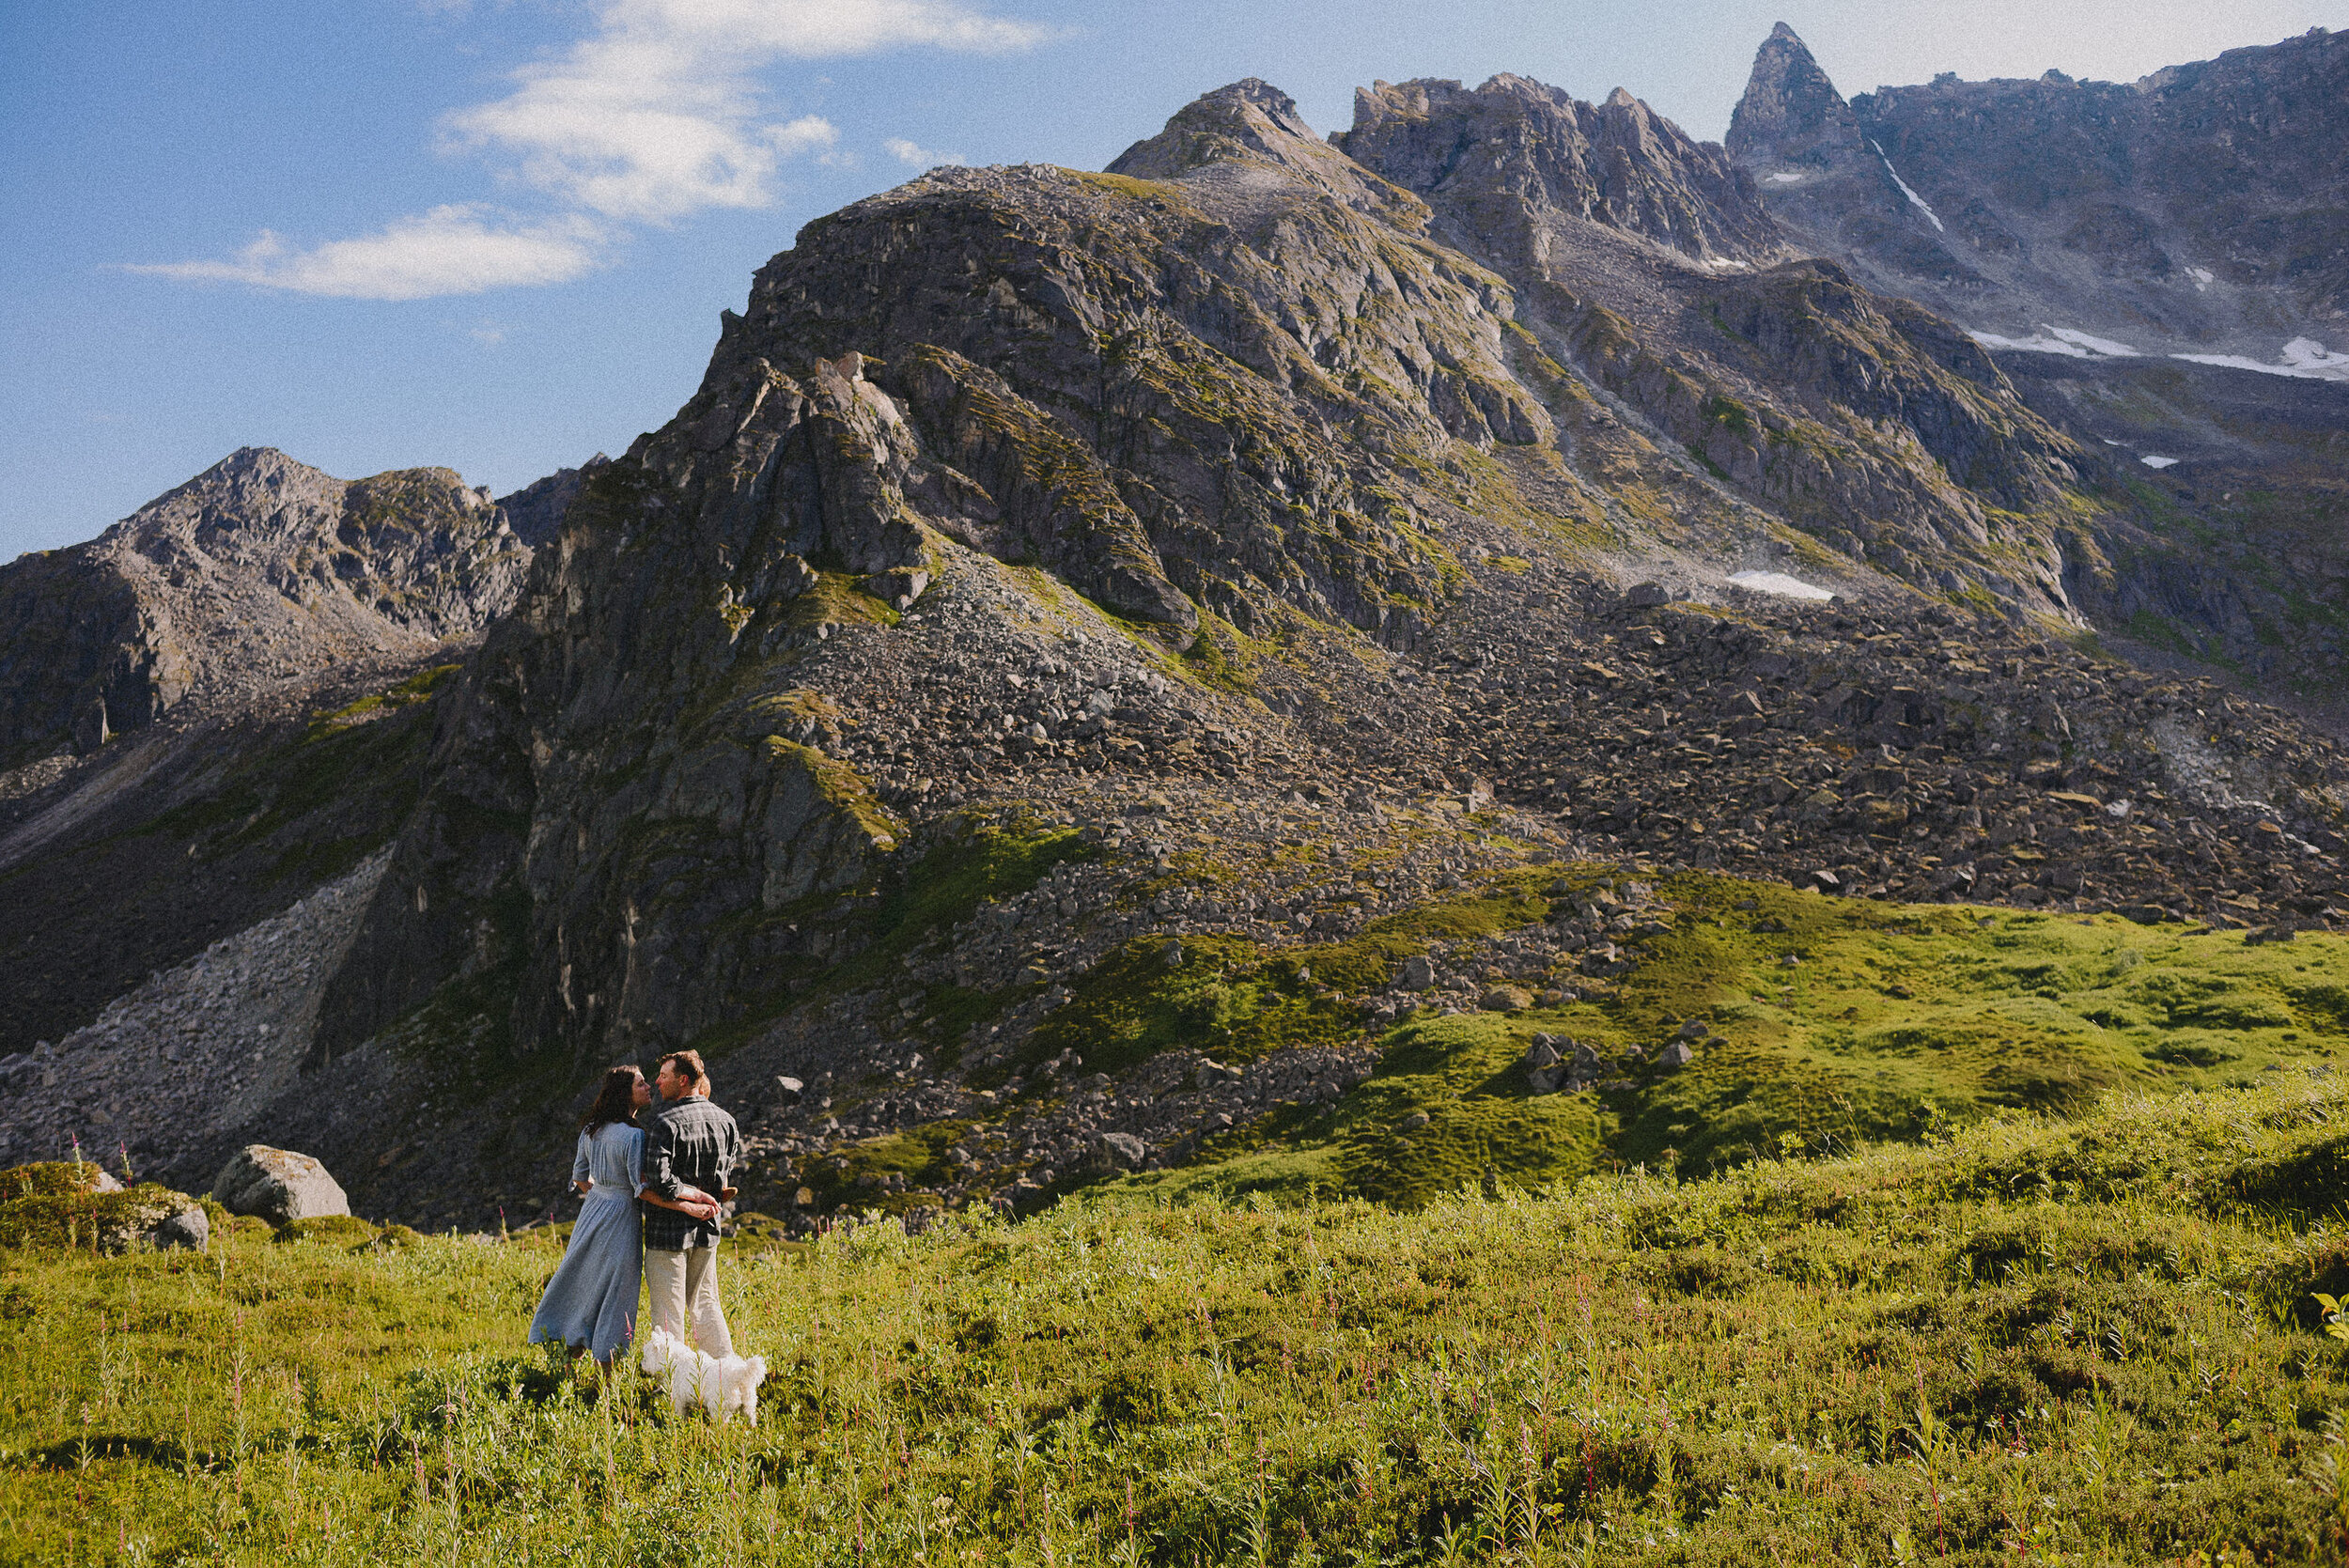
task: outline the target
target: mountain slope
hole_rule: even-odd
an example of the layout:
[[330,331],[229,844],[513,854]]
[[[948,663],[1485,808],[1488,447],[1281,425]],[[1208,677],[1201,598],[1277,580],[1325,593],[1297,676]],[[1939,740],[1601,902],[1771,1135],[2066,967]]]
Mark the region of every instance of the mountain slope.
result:
[[[1044,168],[941,171],[813,224],[762,272],[678,418],[588,479],[517,606],[444,698],[425,792],[325,1004],[315,1066],[358,1103],[521,1100],[511,1116],[457,1116],[429,1161],[402,1128],[354,1123],[316,1094],[277,1108],[291,1136],[350,1169],[363,1202],[433,1214],[533,1198],[521,1152],[560,1133],[552,1087],[614,1057],[692,1041],[722,1056],[760,1136],[761,1201],[1029,1202],[1089,1161],[1194,1158],[1210,1119],[1374,1093],[1391,1034],[1431,992],[1401,985],[1409,958],[1430,956],[1440,1007],[1515,990],[1513,1032],[1625,1005],[1612,986],[1641,962],[1621,931],[1680,918],[1653,882],[1675,862],[1890,895],[2304,924],[2340,908],[2340,758],[2285,719],[2189,686],[2128,680],[2033,629],[2067,609],[2054,526],[2078,515],[2078,455],[1961,333],[1813,263],[1708,267],[1598,209],[1533,208],[1468,167],[1417,194],[1411,148],[1464,134],[1428,116],[1384,137],[1377,167],[1311,136],[1273,89],[1245,82],[1191,105],[1103,176]],[[1809,609],[1725,581],[1755,565],[1822,576],[1854,603]],[[1515,199],[1548,258],[1474,237],[1469,217]],[[1929,598],[1912,582],[1962,559],[2008,597]],[[1708,608],[1622,597],[1630,574],[1662,574]],[[1245,1063],[1242,1090],[1197,1079],[1203,1048]],[[826,1088],[795,1106],[758,1088],[782,1071]],[[1586,917],[1592,880],[1645,887]],[[1673,436],[1675,417],[1728,431],[1710,448]]]
[[2339,529],[2349,423],[2349,39],[2323,32],[2158,72],[2136,84],[1937,80],[1844,100],[1795,33],[1781,23],[1761,47],[1727,147],[1791,241],[1840,264],[1871,287],[1945,312],[1989,349],[2030,408],[2091,457],[2099,517],[2056,557],[2069,607],[2155,659],[2187,655],[2330,710],[2349,605],[2339,584],[2349,565]]

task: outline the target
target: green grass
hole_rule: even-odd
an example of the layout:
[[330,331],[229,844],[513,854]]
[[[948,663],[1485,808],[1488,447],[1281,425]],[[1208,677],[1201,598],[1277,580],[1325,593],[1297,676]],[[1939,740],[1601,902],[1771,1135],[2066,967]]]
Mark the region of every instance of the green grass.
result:
[[888,1225],[723,1264],[737,1338],[772,1364],[759,1427],[676,1421],[631,1374],[607,1394],[519,1343],[557,1251],[554,1237],[366,1244],[230,1232],[211,1257],[0,1254],[0,1563],[1042,1563],[1046,1564],[2335,1562],[2349,1502],[2337,1464],[2349,1346],[2326,1336],[2313,1296],[2349,1283],[2349,1238],[2339,1219],[2349,1094],[2300,1074],[2259,1090],[2108,1098],[2072,1123],[2009,1114],[1931,1142],[1817,1162],[1760,1160],[1703,1182],[1629,1174],[1444,1200],[1409,1214],[1352,1202],[1296,1207],[1099,1199],[1011,1229],[981,1219],[909,1239]]
[[[2169,1090],[2249,1085],[2270,1067],[2317,1064],[2349,1049],[2349,938],[2319,932],[2267,945],[2201,926],[2141,926],[2117,917],[1831,899],[1778,886],[1692,873],[1659,889],[1677,909],[1669,933],[1639,944],[1641,966],[1614,984],[1532,969],[1510,977],[1532,992],[1560,982],[1584,993],[1576,1002],[1510,1014],[1416,1015],[1382,1034],[1378,1074],[1335,1107],[1298,1110],[1211,1141],[1187,1168],[1128,1182],[1173,1192],[1357,1195],[1408,1205],[1495,1174],[1532,1182],[1635,1163],[1703,1172],[1791,1150],[1822,1154],[2014,1110],[2065,1112],[2113,1088]],[[1429,946],[1532,927],[1549,909],[1550,872],[1509,874],[1451,898],[1372,923],[1349,941],[1268,950],[1235,938],[1185,938],[1183,964],[1165,963],[1166,939],[1139,939],[1110,955],[1034,1035],[1034,1057],[1073,1047],[1093,1065],[1115,1072],[1161,1049],[1190,1046],[1238,1063],[1290,1046],[1342,1044],[1368,1037],[1352,994],[1385,991],[1392,964]],[[1716,1041],[1678,1074],[1631,1063],[1610,1073],[1618,1089],[1533,1098],[1517,1065],[1534,1032],[1568,1035],[1616,1057],[1636,1048],[1650,1063],[1687,1018],[1703,1019]],[[1578,868],[1565,880],[1583,887],[1599,874]],[[1430,1126],[1406,1133],[1399,1124],[1420,1112]]]
[[331,736],[388,716],[412,706],[429,701],[462,669],[459,663],[438,665],[314,720],[303,737],[305,741],[319,741]]

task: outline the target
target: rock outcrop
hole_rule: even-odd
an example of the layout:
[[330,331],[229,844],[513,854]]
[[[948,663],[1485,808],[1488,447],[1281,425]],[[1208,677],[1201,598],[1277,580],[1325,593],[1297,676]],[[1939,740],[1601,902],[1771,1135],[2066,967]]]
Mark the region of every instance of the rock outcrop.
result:
[[599,452],[579,468],[564,468],[496,501],[514,534],[534,550],[544,546],[557,535],[569,506],[589,476],[611,460]]
[[95,1163],[80,1160],[25,1164],[0,1171],[0,1246],[114,1253],[185,1250],[207,1251],[210,1238],[210,1218],[197,1200],[150,1182],[125,1187]]

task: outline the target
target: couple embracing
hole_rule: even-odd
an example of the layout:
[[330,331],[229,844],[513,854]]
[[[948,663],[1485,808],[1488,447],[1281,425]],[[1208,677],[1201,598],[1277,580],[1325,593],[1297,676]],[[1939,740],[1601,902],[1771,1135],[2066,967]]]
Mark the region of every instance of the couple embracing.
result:
[[[649,1281],[651,1325],[713,1357],[731,1356],[732,1342],[718,1293],[716,1261],[720,1204],[734,1194],[730,1177],[742,1157],[742,1140],[733,1117],[709,1102],[710,1082],[697,1051],[680,1050],[662,1056],[654,1085],[632,1064],[609,1070],[581,1132],[571,1180],[584,1200],[562,1263],[548,1286],[529,1331],[531,1343],[560,1342],[609,1367],[634,1338],[640,1282]],[[661,1110],[644,1117],[657,1086]]]

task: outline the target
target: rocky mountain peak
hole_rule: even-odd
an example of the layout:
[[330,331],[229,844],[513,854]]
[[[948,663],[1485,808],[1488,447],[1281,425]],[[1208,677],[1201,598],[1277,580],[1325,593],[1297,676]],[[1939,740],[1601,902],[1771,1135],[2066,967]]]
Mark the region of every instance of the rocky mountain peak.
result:
[[1174,179],[1208,164],[1236,160],[1264,160],[1283,163],[1298,161],[1300,151],[1293,143],[1314,144],[1316,139],[1288,95],[1254,77],[1205,94],[1171,117],[1162,132],[1136,144],[1109,166],[1109,172],[1132,178]]
[[1416,200],[1373,179],[1314,132],[1287,94],[1257,78],[1249,78],[1202,96],[1174,116],[1159,134],[1135,144],[1109,166],[1108,174],[1143,179],[1203,179],[1230,195],[1296,181],[1350,207],[1414,226],[1425,219]]
[[353,482],[336,478],[270,447],[244,447],[157,498],[84,546],[26,557],[0,570],[0,762],[71,745],[84,753],[151,722],[190,696],[208,694],[226,701],[340,664],[413,656],[446,639],[474,635],[511,602],[532,556],[490,498],[444,467],[394,471]]
[[1850,107],[1796,31],[1781,21],[1758,51],[1746,90],[1735,111],[1725,145],[1731,156],[1741,161],[1768,156],[1781,161],[1819,161],[1823,148],[1856,149],[1861,141],[1857,120]]
[[1995,344],[2075,359],[2129,360],[2168,353],[2216,355],[2215,363],[2310,380],[2331,375],[2295,361],[2338,348],[2349,315],[2349,264],[2337,218],[2349,187],[2340,149],[2349,135],[2349,44],[2335,35],[2310,35],[2165,69],[2128,85],[2077,80],[2054,70],[2033,79],[1967,82],[1943,72],[1927,85],[1882,87],[1845,101],[1791,30],[1764,42],[1726,143],[1781,225],[1812,253],[1844,259],[1869,286],[1945,311]]

